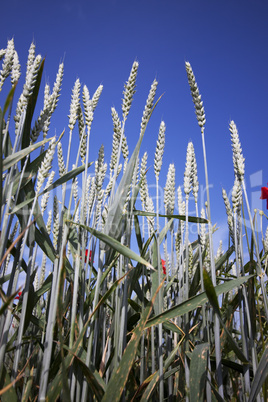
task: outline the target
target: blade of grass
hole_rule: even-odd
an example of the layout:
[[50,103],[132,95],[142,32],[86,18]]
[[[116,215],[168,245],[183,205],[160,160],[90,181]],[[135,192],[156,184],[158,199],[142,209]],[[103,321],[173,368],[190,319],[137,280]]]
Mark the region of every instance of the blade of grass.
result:
[[[104,397],[102,401],[105,402],[113,400],[119,402],[129,375],[136,353],[146,322],[148,319],[160,287],[159,287],[155,295],[153,296],[152,301],[144,310],[137,326],[134,330],[131,338],[125,350],[117,370],[113,372],[110,380],[108,383],[106,391]],[[163,285],[163,281],[161,285]]]
[[236,355],[243,363],[248,364],[248,361],[244,354],[241,350],[228,330],[225,325],[222,318],[219,306],[216,292],[211,280],[206,270],[204,268],[203,270],[204,284],[206,293],[209,300],[214,310],[218,317],[220,322],[223,327],[229,341],[229,343],[232,349]]
[[125,246],[115,239],[95,229],[89,227],[85,225],[79,224],[75,222],[70,220],[66,220],[67,223],[70,223],[78,226],[88,231],[97,238],[102,241],[121,254],[130,259],[132,259],[146,266],[151,269],[154,269],[151,264],[137,254],[126,246]]
[[[145,326],[145,329],[149,328],[154,325],[156,325],[161,322],[165,322],[166,321],[182,315],[193,310],[207,302],[208,298],[205,292],[191,298],[182,303],[167,310],[161,314],[150,319],[148,321]],[[250,276],[241,277],[237,279],[231,280],[223,284],[219,285],[214,288],[216,295],[227,292],[233,289],[246,281],[252,277],[252,275],[248,275]]]
[[[188,216],[188,221],[194,223],[207,224],[208,222],[208,220],[204,218],[192,216]],[[159,217],[165,217],[169,219],[173,219],[172,218],[184,221],[186,221],[186,216],[184,215],[176,215],[159,214]],[[139,210],[134,210],[133,213],[134,215],[145,216],[149,216],[156,217],[156,213],[143,211]]]
[[191,355],[190,372],[190,401],[195,401],[200,402],[204,400],[204,396],[206,380],[207,363],[209,348],[209,343],[203,343],[205,344],[196,345],[194,350]]
[[40,147],[41,147],[49,141],[51,140],[51,138],[47,138],[37,143],[31,145],[7,157],[3,160],[3,171],[7,170],[8,169],[12,166],[14,165],[24,158],[29,154]]

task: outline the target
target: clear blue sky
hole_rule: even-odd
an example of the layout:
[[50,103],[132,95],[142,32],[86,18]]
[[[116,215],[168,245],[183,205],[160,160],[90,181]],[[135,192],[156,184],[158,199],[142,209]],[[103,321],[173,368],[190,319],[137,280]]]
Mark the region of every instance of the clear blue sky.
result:
[[91,96],[101,82],[105,86],[94,119],[91,141],[91,160],[95,159],[100,145],[104,143],[106,160],[109,164],[113,132],[110,109],[113,105],[120,113],[123,85],[128,77],[132,63],[136,59],[139,63],[137,90],[126,128],[126,134],[131,152],[139,136],[140,120],[150,86],[155,76],[159,82],[158,95],[164,94],[154,113],[143,142],[142,151],[148,150],[151,169],[149,182],[153,182],[153,160],[160,119],[166,122],[166,145],[160,182],[164,188],[169,163],[176,163],[176,186],[183,184],[186,150],[189,139],[193,141],[196,153],[200,184],[204,185],[203,162],[200,130],[196,120],[184,65],[185,61],[189,61],[193,68],[204,104],[207,122],[205,129],[209,177],[211,186],[212,222],[222,225],[225,218],[225,211],[221,193],[222,186],[229,192],[234,180],[230,136],[228,127],[230,120],[234,120],[237,125],[246,162],[246,179],[250,200],[254,200],[254,206],[266,209],[266,201],[259,201],[261,186],[266,186],[268,181],[267,153],[268,145],[267,121],[268,111],[268,81],[266,75],[268,71],[268,0],[134,0],[53,0],[8,0],[1,5],[0,48],[4,48],[8,39],[14,37],[15,45],[25,74],[25,65],[30,44],[34,39],[37,53],[46,56],[43,85],[48,80],[52,87],[59,63],[64,59],[65,69],[61,97],[51,124],[50,132],[60,134],[64,127],[68,130],[68,117],[71,91],[76,78],[87,85]]

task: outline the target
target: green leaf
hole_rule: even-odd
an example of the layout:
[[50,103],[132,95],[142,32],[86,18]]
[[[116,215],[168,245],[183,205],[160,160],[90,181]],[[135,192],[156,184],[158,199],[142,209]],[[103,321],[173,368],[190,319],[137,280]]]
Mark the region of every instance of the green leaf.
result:
[[76,225],[88,231],[93,235],[99,239],[101,241],[108,245],[112,248],[117,251],[121,254],[130,259],[132,259],[148,267],[149,268],[154,269],[151,264],[137,254],[126,246],[125,246],[118,241],[111,237],[95,229],[89,227],[85,225],[79,224],[73,221],[67,220],[65,221],[75,225]]
[[[235,353],[236,355],[243,363],[248,364],[248,360],[247,359],[237,344],[227,328],[226,327],[222,319],[221,314],[215,289],[209,276],[206,270],[204,269],[203,268],[204,287],[209,300],[213,308],[219,319],[221,324],[223,327],[229,342],[229,344],[232,349]],[[249,279],[253,275],[246,277]]]
[[[3,365],[1,380],[0,378],[0,392],[1,402],[16,402],[18,401],[15,389],[14,388],[11,384],[10,376]],[[4,389],[9,386],[9,388],[5,391],[3,392]]]
[[107,235],[112,237],[118,240],[120,238],[122,231],[122,227],[121,223],[123,216],[122,212],[125,204],[126,199],[128,195],[129,187],[131,185],[134,171],[144,133],[142,133],[138,141],[130,159],[128,163],[125,171],[120,182],[114,197],[114,199],[109,207],[105,225],[103,231]]
[[14,94],[17,84],[16,82],[15,85],[12,86],[11,90],[10,90],[6,99],[3,111],[3,119],[5,115],[9,106],[11,105],[13,100]]
[[20,180],[21,180],[21,188],[23,188],[29,182],[30,182],[37,173],[40,166],[45,156],[47,151],[43,151],[34,161],[27,165],[27,167],[24,172],[23,178],[21,179],[21,172],[19,172],[14,176],[12,190],[12,195],[14,196],[17,190]]
[[231,256],[235,249],[234,245],[230,246],[228,250],[227,250],[225,254],[224,254],[216,261],[215,266],[215,270],[218,271],[221,267],[229,258]]
[[28,378],[26,386],[24,392],[22,396],[21,402],[28,402],[30,400],[30,396],[32,389],[34,369],[34,366],[31,368],[30,375]]
[[251,390],[249,398],[249,402],[251,402],[255,401],[257,396],[260,391],[261,388],[267,377],[268,373],[268,347],[267,344],[264,352],[258,365],[253,381],[251,386]]
[[128,378],[129,373],[132,367],[136,354],[137,348],[138,348],[141,336],[145,327],[146,321],[147,321],[152,309],[153,303],[155,299],[156,294],[151,302],[144,310],[137,326],[133,332],[132,336],[125,350],[121,360],[118,367],[116,371],[114,371],[109,382],[104,396],[101,402],[106,402],[110,401],[119,402]]
[[[83,172],[85,168],[85,164],[81,166],[72,170],[64,175],[60,178],[58,179],[47,188],[37,195],[39,197],[50,191],[55,188],[74,178],[79,174]],[[35,195],[33,195],[27,199],[16,205],[10,213],[11,214],[17,213],[20,209],[24,208],[27,205],[33,202]],[[92,162],[88,164],[88,168],[89,167],[91,166],[93,162]]]
[[[207,224],[208,222],[208,220],[204,218],[188,216],[188,222],[196,223]],[[176,219],[186,221],[186,216],[184,215],[173,215],[159,214],[159,217],[165,217],[169,219]],[[148,212],[137,210],[133,211],[134,216],[135,215],[144,216],[149,216],[156,217],[156,213]]]
[[[77,354],[74,355],[74,358],[80,368],[81,368],[84,375],[87,381],[88,385],[92,392],[95,398],[99,401],[101,401],[105,391],[106,387],[106,385],[99,373],[93,366],[88,367],[85,363],[86,359],[86,353],[81,347]],[[72,350],[71,350],[65,345],[64,344],[64,349],[68,350],[68,352],[72,354]]]
[[37,229],[39,228],[35,228],[35,240],[41,249],[52,262],[54,262],[56,257],[55,255],[55,251],[52,243],[47,233],[47,231],[39,230]]
[[199,402],[204,401],[204,395],[206,380],[207,364],[209,347],[209,343],[205,343],[195,346],[194,350],[191,355],[190,372],[190,401]]
[[[73,360],[75,355],[79,355],[79,351],[81,350],[81,345],[83,341],[86,332],[89,324],[93,316],[95,315],[99,308],[104,302],[115,288],[119,285],[128,273],[126,273],[123,277],[119,278],[106,293],[98,303],[94,311],[90,315],[84,325],[70,353],[66,357],[64,363],[65,369],[71,366]],[[61,377],[62,366],[58,372],[54,379],[50,385],[47,393],[48,401],[54,402],[59,396],[61,392],[62,388],[62,375]]]
[[[150,381],[146,389],[141,398],[140,402],[144,402],[148,401],[150,397],[152,392],[156,385],[159,379],[159,370],[152,374],[153,375],[149,377]],[[177,352],[179,348],[181,343],[179,342],[167,358],[164,363],[164,368],[163,373],[165,373],[176,358]],[[148,377],[145,381],[146,384],[148,381]],[[177,368],[174,369],[177,370]]]
[[17,152],[12,154],[4,159],[3,162],[3,171],[7,170],[8,169],[15,164],[24,158],[29,154],[38,148],[42,146],[52,139],[51,138],[47,138],[37,143],[33,144],[28,147],[21,150]]
[[[50,238],[47,231],[46,226],[44,222],[43,217],[41,213],[40,208],[38,203],[36,203],[33,213],[36,222],[40,229],[40,232],[35,226],[31,229],[35,231],[34,232],[35,240],[39,246],[46,254],[50,258],[52,262],[54,262],[56,253]],[[25,188],[20,191],[19,196],[20,200],[26,197],[26,203],[33,198],[35,193],[34,186],[31,180],[25,187]],[[21,213],[17,211],[17,215],[20,222],[22,229],[25,225],[25,221],[23,218],[23,214],[27,215],[30,212],[26,210]]]
[[[63,184],[73,179],[78,175],[82,173],[85,169],[85,165],[82,165],[68,172],[58,179],[42,192],[40,195],[42,195]],[[89,162],[91,163],[88,163],[88,169],[93,163],[94,162]]]
[[204,284],[205,290],[208,297],[209,301],[213,307],[215,311],[219,316],[220,314],[220,310],[216,293],[214,287],[210,278],[205,268],[203,268],[203,272]]
[[[193,297],[178,305],[173,307],[158,315],[150,319],[146,324],[145,329],[150,328],[151,326],[163,323],[168,320],[173,319],[179,316],[181,316],[201,306],[207,302],[208,298],[205,291],[198,295]],[[251,275],[247,276],[234,279],[229,281],[215,287],[214,289],[217,295],[227,292],[240,285],[252,277]]]

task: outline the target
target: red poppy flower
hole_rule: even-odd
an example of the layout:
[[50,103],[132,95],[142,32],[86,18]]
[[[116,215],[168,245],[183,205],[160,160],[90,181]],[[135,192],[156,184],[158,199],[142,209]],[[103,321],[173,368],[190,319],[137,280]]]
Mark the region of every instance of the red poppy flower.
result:
[[[85,264],[87,261],[88,253],[88,249],[86,249],[85,252]],[[92,250],[90,250],[89,257],[89,262],[91,262]]]
[[162,259],[161,260],[162,266],[163,274],[166,275],[166,261]]
[[262,187],[261,190],[261,195],[260,199],[266,199],[267,201],[267,210],[268,208],[268,187]]
[[17,300],[15,299],[19,300],[22,294],[22,291],[20,291],[19,293],[18,291],[18,296],[16,296],[14,300]]

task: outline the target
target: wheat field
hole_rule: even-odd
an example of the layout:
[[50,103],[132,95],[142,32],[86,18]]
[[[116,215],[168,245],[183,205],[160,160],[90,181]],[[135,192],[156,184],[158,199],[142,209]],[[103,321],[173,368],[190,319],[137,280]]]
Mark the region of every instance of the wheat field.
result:
[[[0,90],[7,93],[0,108],[1,156],[0,172],[2,179],[1,193],[0,284],[0,401],[165,401],[266,401],[268,397],[268,359],[267,338],[268,332],[267,267],[268,243],[267,216],[261,211],[251,216],[245,182],[245,161],[235,121],[229,122],[230,139],[233,155],[234,181],[230,200],[224,188],[222,193],[228,231],[228,248],[214,251],[213,237],[216,227],[211,221],[209,185],[205,138],[205,109],[190,62],[184,64],[201,136],[195,140],[202,142],[204,166],[205,178],[206,204],[200,209],[198,173],[193,141],[187,146],[183,186],[176,186],[174,163],[170,163],[167,174],[162,169],[167,124],[160,120],[153,165],[156,196],[151,197],[147,174],[148,152],[139,153],[152,113],[157,114],[157,103],[165,101],[157,93],[158,82],[153,79],[145,105],[134,150],[130,153],[127,141],[128,126],[127,122],[135,92],[139,63],[135,60],[123,88],[122,110],[111,109],[112,153],[108,160],[102,145],[95,161],[89,159],[91,136],[98,135],[91,127],[103,88],[101,84],[90,97],[88,87],[76,79],[70,100],[68,128],[58,136],[50,134],[50,123],[60,98],[64,67],[63,62],[59,66],[53,87],[41,84],[45,60],[36,51],[34,43],[30,44],[25,78],[21,77],[19,60],[13,38],[0,53],[2,64],[0,75]],[[166,174],[166,184],[161,192],[159,178]],[[16,90],[19,79],[24,82],[21,94]],[[36,110],[37,100],[43,104],[40,114]],[[189,215],[189,205],[196,211],[193,217]],[[160,213],[160,203],[164,205],[165,213]],[[245,215],[250,220],[250,228],[245,223]],[[256,227],[258,219],[261,223],[260,230]]]

